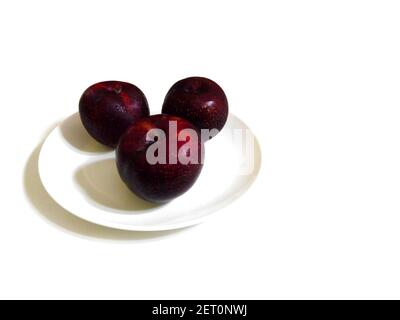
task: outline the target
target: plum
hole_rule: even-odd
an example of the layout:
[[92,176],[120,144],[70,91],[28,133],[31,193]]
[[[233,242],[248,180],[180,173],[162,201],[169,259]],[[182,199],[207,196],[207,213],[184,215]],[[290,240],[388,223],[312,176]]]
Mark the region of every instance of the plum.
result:
[[200,137],[198,129],[188,121],[179,117],[161,114],[143,118],[134,123],[122,136],[116,150],[116,162],[119,174],[130,190],[143,199],[155,203],[165,203],[181,195],[191,188],[202,170],[204,154],[204,145]]
[[100,143],[113,148],[117,145],[119,139],[128,127],[138,120],[149,115],[149,109],[147,99],[141,90],[134,85],[126,82],[114,81],[106,81],[94,84],[85,90],[80,99],[79,104],[79,111],[81,120],[83,125],[91,136]]
[[162,113],[178,116],[187,119],[199,129],[206,129],[210,130],[215,129],[219,131],[223,128],[227,120],[228,114],[228,103],[227,98],[222,88],[215,82],[209,79],[202,77],[189,77],[176,82],[169,90],[165,98],[162,109]]

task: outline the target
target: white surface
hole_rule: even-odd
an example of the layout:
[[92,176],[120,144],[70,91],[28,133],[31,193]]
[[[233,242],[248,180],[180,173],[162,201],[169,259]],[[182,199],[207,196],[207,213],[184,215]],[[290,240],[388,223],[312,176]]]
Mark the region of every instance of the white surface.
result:
[[[88,135],[80,121],[79,114],[75,113],[63,121],[46,139],[41,149],[38,163],[39,175],[44,188],[58,204],[71,213],[85,220],[104,226],[122,230],[145,231],[160,231],[178,229],[195,225],[204,221],[213,213],[230,204],[243,194],[251,185],[259,171],[261,163],[261,152],[256,139],[249,128],[237,117],[230,114],[223,131],[205,146],[206,151],[205,160],[201,173],[194,186],[183,195],[164,205],[155,205],[145,201],[132,194],[122,181],[117,171],[114,151],[103,147]],[[239,139],[231,139],[236,129],[251,136],[254,143],[254,148],[248,158],[243,157],[244,147]],[[245,172],[241,169],[246,159],[252,169]]]
[[[400,298],[400,196],[400,41],[400,1],[264,1],[100,1],[16,1],[0,1],[0,63],[2,159],[0,233],[0,297],[64,298]],[[175,81],[188,75],[205,75],[220,83],[228,94],[231,110],[252,128],[261,145],[263,161],[259,176],[246,194],[206,223],[177,232],[158,233],[151,235],[110,230],[92,225],[67,214],[46,195],[37,174],[38,145],[54,124],[76,111],[81,92],[93,82],[109,79],[132,81],[146,93],[153,113],[160,111],[165,93]]]

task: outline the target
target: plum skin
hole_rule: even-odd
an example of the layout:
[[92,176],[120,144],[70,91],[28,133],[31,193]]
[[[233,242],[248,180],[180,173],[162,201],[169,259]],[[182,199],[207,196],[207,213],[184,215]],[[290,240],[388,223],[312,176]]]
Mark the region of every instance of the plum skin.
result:
[[[121,138],[116,150],[116,162],[118,171],[122,179],[129,189],[141,198],[150,202],[162,204],[167,202],[181,195],[191,188],[199,176],[203,166],[200,153],[204,150],[204,145],[200,138],[199,133],[196,127],[186,120],[178,117],[166,115],[155,115],[139,120],[126,131]],[[149,143],[146,139],[146,135],[149,130],[155,128],[161,129],[166,133],[167,149],[169,148],[168,142],[169,138],[168,127],[168,121],[176,121],[177,125],[177,134],[184,129],[193,129],[198,137],[196,146],[194,141],[192,146],[197,148],[199,156],[197,163],[193,163],[183,164],[178,161],[174,164],[168,162],[165,164],[156,163],[151,165],[146,158],[146,154]],[[181,146],[187,142],[177,141],[177,148],[178,154],[182,151]],[[170,156],[167,150],[167,159]]]
[[201,77],[189,77],[176,82],[169,90],[165,98],[162,109],[162,113],[178,116],[187,119],[198,128],[211,130],[213,129],[222,130],[227,120],[229,110],[227,98],[222,88],[215,82],[207,78]]
[[79,111],[81,120],[83,125],[91,136],[100,143],[110,147],[115,148],[121,136],[129,126],[139,119],[149,115],[149,109],[147,99],[141,90],[134,85],[126,82],[116,81],[103,81],[95,84],[86,89],[82,95],[79,102]]

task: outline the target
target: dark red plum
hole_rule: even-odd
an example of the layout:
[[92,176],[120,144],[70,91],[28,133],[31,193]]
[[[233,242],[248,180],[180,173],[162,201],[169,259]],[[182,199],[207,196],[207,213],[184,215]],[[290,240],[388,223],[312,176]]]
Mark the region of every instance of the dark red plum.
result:
[[79,110],[82,123],[88,132],[94,139],[103,144],[110,147],[116,147],[120,137],[126,130],[131,125],[136,121],[149,115],[149,110],[148,103],[145,96],[141,90],[134,85],[129,83],[117,81],[107,81],[94,84],[84,91],[79,102]]
[[226,123],[228,115],[228,103],[227,98],[222,88],[215,82],[209,79],[201,77],[189,77],[175,83],[168,92],[165,98],[162,109],[162,113],[179,116],[188,120],[200,129],[217,129],[220,131]]
[[186,120],[178,117],[167,115],[154,115],[138,121],[123,134],[116,149],[116,162],[119,174],[130,190],[140,197],[148,201],[156,203],[165,203],[181,195],[191,188],[197,179],[201,171],[204,154],[204,145],[201,141],[198,130],[195,126]]

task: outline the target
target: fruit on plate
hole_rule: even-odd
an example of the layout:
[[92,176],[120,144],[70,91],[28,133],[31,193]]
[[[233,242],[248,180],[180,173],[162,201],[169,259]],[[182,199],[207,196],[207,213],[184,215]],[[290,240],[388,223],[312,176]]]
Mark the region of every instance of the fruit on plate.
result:
[[149,115],[149,109],[147,99],[141,90],[133,84],[117,81],[106,81],[94,84],[85,90],[80,99],[79,104],[79,110],[82,123],[90,135],[99,142],[110,147],[116,147],[120,137],[128,127],[138,120]]
[[140,197],[148,201],[156,203],[165,203],[181,195],[191,188],[201,172],[204,154],[204,145],[195,126],[185,119],[179,117],[162,114],[143,118],[133,124],[122,136],[116,150],[116,162],[119,174],[130,190]]
[[227,98],[222,88],[215,82],[209,79],[202,77],[189,77],[176,82],[169,90],[165,98],[162,109],[162,113],[179,116],[188,120],[198,128],[211,130],[216,128],[219,132],[226,123],[228,115],[228,103]]

